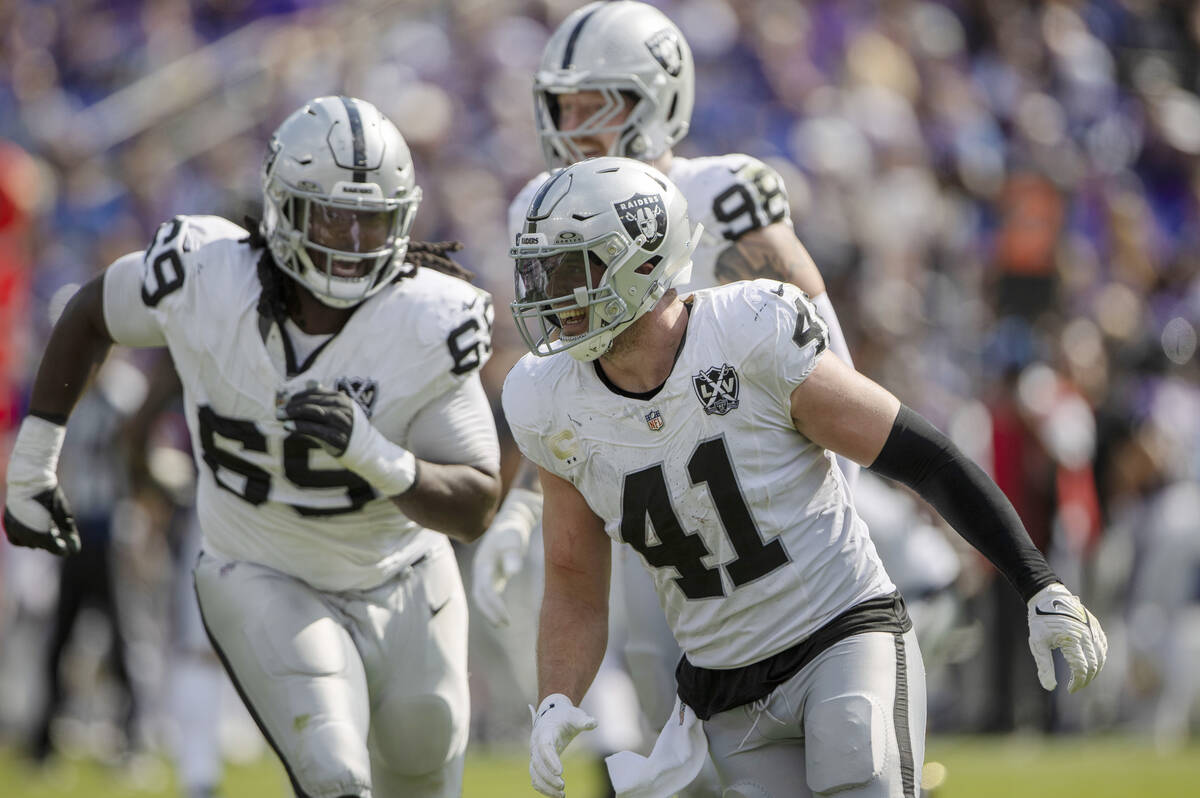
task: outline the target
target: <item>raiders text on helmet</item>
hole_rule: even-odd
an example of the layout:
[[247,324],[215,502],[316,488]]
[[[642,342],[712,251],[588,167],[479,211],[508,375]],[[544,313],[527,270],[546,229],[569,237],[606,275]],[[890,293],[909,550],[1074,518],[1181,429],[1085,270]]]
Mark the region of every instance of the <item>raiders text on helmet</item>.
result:
[[662,173],[647,164],[625,158],[605,157],[586,160],[555,173],[536,193],[527,212],[524,227],[510,252],[516,263],[516,290],[512,309],[519,330],[531,352],[541,357],[568,350],[578,360],[591,361],[607,352],[616,336],[652,308],[677,279],[686,280],[692,253],[700,238],[700,227],[690,228],[685,197]]
[[[358,304],[390,283],[403,266],[410,230],[421,195],[407,144],[392,122],[367,101],[346,97],[324,97],[313,100],[287,118],[273,135],[263,173],[264,208],[261,229],[277,266],[310,290],[323,304],[343,308]],[[333,227],[335,235],[324,239],[322,231]]]
[[[680,30],[661,12],[645,3],[623,0],[619,2],[595,2],[576,10],[564,20],[547,44],[534,84],[536,122],[547,165],[552,169],[582,160],[584,155],[575,140],[580,137],[615,132],[619,134],[608,154],[652,161],[687,135],[694,103],[694,65],[690,49]],[[606,103],[581,126],[569,132],[559,131],[559,95],[588,90],[601,92]],[[625,121],[614,121],[624,104],[622,92],[637,97],[636,104]]]

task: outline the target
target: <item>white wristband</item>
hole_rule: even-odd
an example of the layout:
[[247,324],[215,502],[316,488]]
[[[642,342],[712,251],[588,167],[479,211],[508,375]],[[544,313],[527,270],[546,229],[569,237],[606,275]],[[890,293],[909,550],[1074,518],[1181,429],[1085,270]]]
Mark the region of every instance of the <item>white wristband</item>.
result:
[[41,488],[52,487],[57,481],[56,471],[66,432],[65,427],[35,416],[26,416],[23,420],[13,447],[7,472],[7,483],[12,486],[20,486],[28,488]]
[[349,443],[345,452],[337,459],[368,482],[375,489],[388,498],[400,495],[412,488],[417,479],[417,459],[412,452],[388,440],[372,425],[359,404],[353,402],[355,416]]

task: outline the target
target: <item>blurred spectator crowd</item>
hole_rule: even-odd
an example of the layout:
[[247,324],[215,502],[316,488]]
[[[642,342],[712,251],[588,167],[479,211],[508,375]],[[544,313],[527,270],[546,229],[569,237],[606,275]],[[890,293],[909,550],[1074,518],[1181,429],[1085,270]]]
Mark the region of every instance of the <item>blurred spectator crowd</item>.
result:
[[[996,478],[1057,570],[1104,620],[1113,645],[1109,667],[1087,696],[1050,699],[1038,693],[1022,628],[996,619],[1025,617],[1014,594],[973,554],[963,553],[954,588],[961,616],[931,666],[931,731],[1134,727],[1171,746],[1195,730],[1200,639],[1200,356],[1200,3],[1139,0],[882,2],[683,0],[656,3],[685,31],[697,62],[696,113],[679,155],[746,152],[772,163],[785,177],[798,233],[825,276],[858,367],[944,428]],[[340,92],[369,99],[395,121],[411,145],[423,196],[415,237],[466,243],[460,259],[497,298],[497,351],[485,379],[494,393],[521,350],[506,309],[512,293],[504,215],[510,198],[543,166],[533,130],[531,77],[548,34],[579,3],[574,0],[360,0],[9,0],[0,6],[0,428],[3,453],[54,315],[74,287],[121,254],[143,248],[158,224],[176,214],[214,213],[238,220],[258,212],[260,164],[271,129],[309,97]],[[18,668],[12,636],[22,617],[50,613],[45,583],[27,575],[50,558],[0,549],[0,680]],[[144,512],[113,532],[112,550],[136,573],[117,585],[155,587],[151,534],[162,513]],[[133,690],[152,691],[153,654],[135,644],[127,651]],[[34,722],[0,681],[0,736]],[[121,355],[145,372],[153,356]],[[144,609],[123,631],[137,636]]]

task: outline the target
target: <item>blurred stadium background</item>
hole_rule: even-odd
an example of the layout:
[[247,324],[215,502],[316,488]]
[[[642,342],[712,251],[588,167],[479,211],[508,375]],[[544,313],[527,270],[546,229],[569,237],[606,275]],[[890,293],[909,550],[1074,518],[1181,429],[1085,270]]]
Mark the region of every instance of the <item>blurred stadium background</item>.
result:
[[[823,272],[859,368],[950,432],[1002,485],[1054,567],[1105,623],[1111,646],[1106,671],[1080,695],[1041,693],[1026,649],[1023,607],[1005,583],[907,498],[868,482],[883,548],[926,613],[931,735],[927,776],[939,796],[1193,795],[1200,778],[1197,683],[1200,678],[1200,105],[1200,3],[1139,0],[882,2],[682,0],[656,3],[681,26],[697,56],[697,109],[681,155],[745,152],[767,160],[786,177],[797,231]],[[157,224],[177,213],[256,214],[259,166],[270,130],[308,97],[341,92],[369,99],[395,120],[412,147],[424,196],[416,237],[465,241],[461,260],[497,298],[497,352],[484,377],[493,391],[522,350],[505,308],[511,296],[504,213],[511,196],[543,166],[533,132],[530,78],[548,34],[579,0],[360,0],[5,0],[0,7],[0,470],[51,323],[75,287],[121,254],[144,247]],[[123,476],[120,416],[136,406],[144,378],[159,367],[155,354],[120,352],[95,391],[103,402],[82,426],[64,483],[79,515],[98,519],[91,535],[113,577],[118,635],[104,612],[83,611],[56,670],[64,698],[51,725],[44,718],[60,562],[0,542],[0,796],[175,795],[167,742],[188,735],[171,722],[171,677],[179,657],[173,605],[185,536],[188,477],[178,414],[154,420],[152,470],[171,491],[136,491]],[[494,639],[472,625],[474,721],[466,795],[526,795],[524,673],[505,672]],[[229,695],[220,740],[231,763],[224,796],[284,795],[284,779]],[[599,770],[580,753],[571,794],[596,794]]]

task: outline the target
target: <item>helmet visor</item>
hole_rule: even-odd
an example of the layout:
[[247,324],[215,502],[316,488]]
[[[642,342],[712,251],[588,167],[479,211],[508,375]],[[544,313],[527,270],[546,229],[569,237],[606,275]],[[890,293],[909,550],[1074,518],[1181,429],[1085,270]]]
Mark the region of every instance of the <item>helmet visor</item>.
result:
[[351,279],[366,277],[375,259],[390,253],[394,246],[398,229],[400,209],[378,210],[358,209],[310,202],[305,239],[309,256],[316,268],[340,278]]
[[609,77],[591,76],[565,81],[556,73],[535,75],[535,115],[544,149],[564,164],[574,163],[589,157],[608,155],[635,155],[625,150],[641,124],[650,115],[653,105],[649,94],[636,76]]
[[515,300],[512,307],[519,331],[531,351],[540,355],[553,354],[594,336],[624,315],[625,307],[605,280],[606,266],[585,244],[567,248],[516,247],[512,251],[515,261]]

